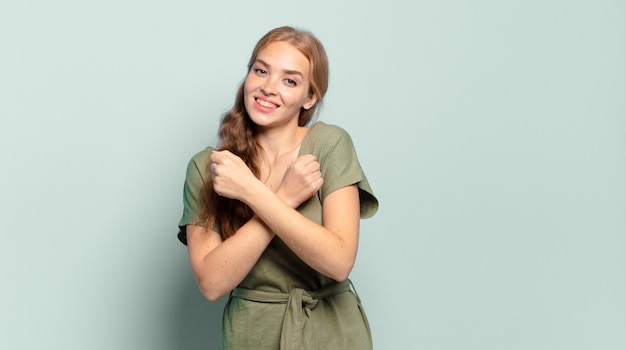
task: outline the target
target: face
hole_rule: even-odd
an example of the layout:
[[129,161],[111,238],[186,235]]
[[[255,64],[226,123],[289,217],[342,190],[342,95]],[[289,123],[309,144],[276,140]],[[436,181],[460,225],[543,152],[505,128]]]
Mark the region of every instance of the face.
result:
[[281,41],[269,43],[264,49],[260,51],[256,59],[253,63],[244,83],[244,101],[245,107],[253,122],[257,125],[265,128],[285,125],[291,123],[298,124],[298,118],[301,108],[309,109],[315,104],[316,98],[309,95],[310,89],[310,64],[307,58],[291,44]]

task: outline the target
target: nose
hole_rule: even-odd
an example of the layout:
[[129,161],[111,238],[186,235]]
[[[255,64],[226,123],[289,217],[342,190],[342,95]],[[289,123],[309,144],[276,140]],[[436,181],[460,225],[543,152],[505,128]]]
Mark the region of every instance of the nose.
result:
[[276,82],[271,78],[266,78],[261,86],[261,90],[264,94],[268,95],[272,95],[276,94]]

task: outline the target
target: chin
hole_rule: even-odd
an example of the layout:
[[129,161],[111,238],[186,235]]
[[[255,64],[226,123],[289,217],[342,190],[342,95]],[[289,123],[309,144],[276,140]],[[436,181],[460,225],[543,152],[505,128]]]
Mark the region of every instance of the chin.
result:
[[269,127],[270,127],[275,124],[273,121],[266,118],[258,118],[254,116],[253,117],[251,114],[250,119],[255,126],[264,128]]

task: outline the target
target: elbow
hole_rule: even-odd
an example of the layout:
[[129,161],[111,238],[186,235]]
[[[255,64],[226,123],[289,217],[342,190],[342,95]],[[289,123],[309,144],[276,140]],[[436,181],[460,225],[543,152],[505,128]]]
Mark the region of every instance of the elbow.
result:
[[224,290],[210,283],[204,283],[200,280],[197,280],[197,284],[200,291],[205,298],[210,301],[214,302],[218,300],[229,292],[229,290]]
[[334,280],[341,283],[342,282],[346,281],[347,280],[349,276],[346,274],[344,275],[340,275],[333,277],[332,276],[333,280]]
[[353,266],[353,262],[349,264],[344,265],[346,266],[341,266],[334,270],[328,277],[329,277],[338,282],[343,282],[347,280],[348,279]]
[[219,277],[198,268],[198,264],[196,265],[192,264],[192,270],[196,284],[199,290],[204,297],[208,300],[212,302],[216,301],[222,297],[226,294],[230,292],[230,290]]
[[343,250],[331,255],[328,255],[324,265],[326,276],[340,283],[348,280],[350,274],[355,264],[357,255],[356,246],[352,249],[345,248],[345,244],[341,246]]
[[214,302],[220,299],[224,294],[217,293],[209,291],[202,291],[202,293],[208,301]]

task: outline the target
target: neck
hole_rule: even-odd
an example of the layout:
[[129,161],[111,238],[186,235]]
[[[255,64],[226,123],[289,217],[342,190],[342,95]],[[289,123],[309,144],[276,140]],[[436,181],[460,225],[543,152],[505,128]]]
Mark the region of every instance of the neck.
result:
[[261,146],[263,153],[271,165],[272,164],[285,155],[294,152],[300,145],[306,134],[306,128],[295,125],[285,125],[284,127],[267,129],[260,131],[257,135],[258,144]]

